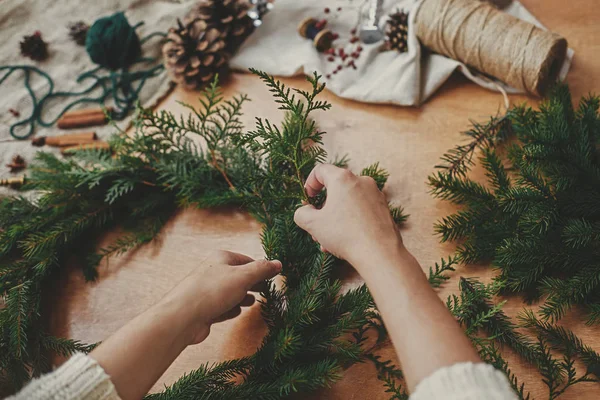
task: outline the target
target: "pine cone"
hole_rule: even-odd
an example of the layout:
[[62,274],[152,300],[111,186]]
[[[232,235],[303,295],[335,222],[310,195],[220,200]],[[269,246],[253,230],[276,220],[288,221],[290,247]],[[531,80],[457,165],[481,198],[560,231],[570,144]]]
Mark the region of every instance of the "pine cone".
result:
[[386,32],[385,50],[395,50],[401,53],[408,51],[407,43],[408,31],[408,14],[402,11],[398,11],[390,15],[386,25],[385,34]]
[[89,25],[82,21],[77,21],[79,22],[71,23],[68,27],[69,31],[69,35],[77,44],[82,46],[85,45],[88,29],[89,31]]
[[41,61],[47,58],[48,54],[47,43],[43,41],[40,31],[36,31],[33,35],[28,36],[24,36],[23,39],[20,43],[20,50],[22,55],[30,58],[37,61]]
[[206,22],[198,19],[193,19],[185,24],[178,20],[178,27],[170,29],[167,35],[167,40],[162,49],[164,64],[172,80],[190,90],[198,88],[211,81],[214,77],[224,66],[228,57],[225,51],[225,42],[220,31],[215,28],[207,27]]
[[226,43],[226,49],[231,55],[240,44],[252,33],[254,26],[253,21],[248,14],[250,4],[245,0],[200,0],[191,10],[187,17],[191,20],[197,18],[206,22],[207,26],[215,28],[221,32]]

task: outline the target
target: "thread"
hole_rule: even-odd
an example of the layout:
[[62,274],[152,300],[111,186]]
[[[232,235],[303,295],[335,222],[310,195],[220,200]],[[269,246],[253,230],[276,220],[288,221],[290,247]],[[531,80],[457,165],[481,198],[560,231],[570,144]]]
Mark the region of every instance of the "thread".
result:
[[92,61],[110,70],[116,70],[122,68],[126,68],[136,61],[141,54],[141,45],[140,40],[135,31],[135,28],[130,25],[123,12],[119,12],[110,16],[101,18],[95,21],[88,31],[85,44],[86,49]]
[[335,35],[329,30],[324,28],[328,21],[324,20],[319,21],[313,18],[307,18],[301,22],[298,28],[298,31],[301,36],[306,38],[312,40],[315,47],[319,52],[323,52],[332,47],[332,43],[335,39]]
[[567,41],[557,34],[546,31],[501,11],[484,1],[470,0],[423,0],[415,16],[415,33],[423,45],[436,52],[459,61],[484,73],[499,79],[511,86],[542,97],[556,80],[566,56]]

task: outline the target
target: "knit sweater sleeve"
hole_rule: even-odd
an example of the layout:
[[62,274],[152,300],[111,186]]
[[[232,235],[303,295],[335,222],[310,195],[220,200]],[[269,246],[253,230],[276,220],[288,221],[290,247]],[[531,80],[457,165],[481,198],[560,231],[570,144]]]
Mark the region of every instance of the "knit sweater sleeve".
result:
[[55,371],[32,381],[16,395],[5,400],[120,400],[115,388],[110,379],[101,366],[92,358],[81,353],[77,353]]
[[[95,360],[79,352],[55,371],[33,381],[17,394],[5,400],[120,400],[115,388],[109,377]],[[461,363],[442,368],[420,382],[409,400],[474,400],[478,399],[501,400],[513,400],[518,399],[504,374],[487,364],[479,363]]]
[[478,399],[497,400],[516,400],[517,397],[504,374],[488,364],[467,362],[453,365],[439,369],[419,383],[410,397],[410,400],[435,400],[439,399],[450,400],[474,400]]

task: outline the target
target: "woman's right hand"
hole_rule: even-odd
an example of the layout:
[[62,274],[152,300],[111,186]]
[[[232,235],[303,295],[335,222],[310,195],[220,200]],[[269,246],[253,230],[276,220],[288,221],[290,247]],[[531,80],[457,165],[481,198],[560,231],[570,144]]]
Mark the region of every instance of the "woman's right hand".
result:
[[[399,232],[392,218],[385,198],[372,178],[358,177],[346,170],[322,163],[314,168],[304,185],[309,196],[314,196],[327,187],[326,204],[319,210],[310,205],[299,208],[295,215],[296,223],[311,234],[323,247],[338,257],[345,259],[353,265],[365,280],[387,328],[404,370],[409,391],[414,391],[417,383],[441,368],[463,362],[481,362],[470,342],[446,307],[431,287],[417,260],[404,248]],[[508,381],[503,385],[508,388]]]
[[355,266],[371,264],[367,261],[376,252],[389,253],[402,249],[401,236],[391,215],[384,195],[371,177],[357,176],[347,170],[328,164],[319,164],[312,171],[306,181],[305,188],[309,196],[313,197],[326,187],[327,197],[324,205],[320,210],[311,205],[305,205],[297,210],[294,217],[296,224],[309,233],[320,243],[322,247],[339,258],[345,259]]

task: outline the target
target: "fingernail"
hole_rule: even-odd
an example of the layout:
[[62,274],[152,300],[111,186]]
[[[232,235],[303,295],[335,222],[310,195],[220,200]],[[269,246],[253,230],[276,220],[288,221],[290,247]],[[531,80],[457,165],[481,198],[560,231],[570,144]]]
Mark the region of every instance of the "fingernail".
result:
[[271,260],[271,262],[275,267],[278,272],[280,272],[282,269],[282,265],[281,261],[277,260]]

